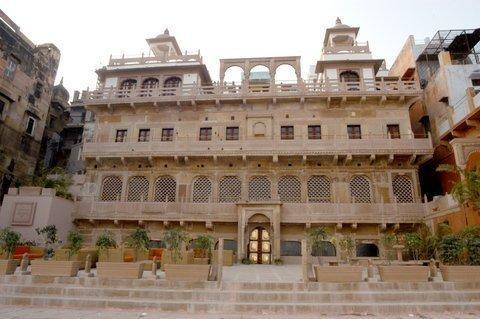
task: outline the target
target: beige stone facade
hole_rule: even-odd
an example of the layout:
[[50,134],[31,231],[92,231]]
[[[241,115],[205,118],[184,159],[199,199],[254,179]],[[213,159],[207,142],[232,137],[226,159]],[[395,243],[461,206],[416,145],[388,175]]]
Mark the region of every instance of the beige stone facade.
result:
[[[430,136],[413,134],[409,118],[409,107],[422,94],[418,82],[380,76],[378,72],[383,60],[372,59],[368,45],[356,41],[358,30],[338,22],[327,30],[322,56],[317,64],[317,78],[307,82],[301,78],[300,57],[280,57],[225,59],[220,61],[220,82],[213,82],[199,54],[183,54],[174,38],[167,33],[148,40],[153,56],[111,59],[108,65],[98,70],[99,88],[83,93],[86,108],[96,113],[95,131],[85,139],[83,154],[87,168],[87,178],[75,217],[78,226],[92,241],[102,229],[113,229],[120,238],[136,226],[148,228],[153,239],[161,239],[163,231],[169,227],[182,226],[193,236],[204,233],[228,239],[227,248],[235,249],[237,259],[248,258],[268,263],[279,258],[294,262],[300,260],[300,242],[309,228],[321,225],[328,227],[332,237],[350,232],[357,240],[359,257],[379,254],[374,247],[382,233],[398,227],[409,227],[423,219],[424,209],[420,195],[417,167],[433,154]],[[294,74],[292,82],[275,82],[276,69],[283,65],[290,65]],[[225,72],[233,66],[243,68],[242,82],[225,82]],[[252,69],[262,64],[267,71],[259,78]]]

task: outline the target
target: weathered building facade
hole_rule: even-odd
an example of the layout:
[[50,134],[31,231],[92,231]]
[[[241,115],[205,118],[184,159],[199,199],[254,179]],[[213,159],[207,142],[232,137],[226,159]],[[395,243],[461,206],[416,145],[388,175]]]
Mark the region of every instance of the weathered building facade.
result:
[[38,159],[43,132],[48,116],[53,86],[60,58],[60,51],[52,44],[35,45],[21,32],[19,27],[4,13],[0,9],[0,147],[0,200],[14,181],[33,173]]
[[[269,263],[278,258],[294,260],[299,254],[300,241],[309,228],[322,225],[329,228],[331,236],[349,234],[355,236],[358,257],[378,255],[378,242],[382,232],[409,227],[422,220],[424,210],[418,180],[418,165],[433,155],[429,134],[414,135],[409,118],[409,106],[422,95],[419,82],[378,75],[383,60],[373,59],[368,44],[357,42],[359,28],[346,26],[338,20],[334,27],[327,29],[321,57],[316,66],[317,75],[307,82],[302,79],[299,56],[226,59],[220,60],[220,81],[213,84],[200,54],[182,54],[175,38],[166,32],[147,41],[154,56],[110,59],[108,65],[98,70],[99,87],[82,95],[85,106],[96,114],[94,133],[82,145],[87,177],[75,219],[78,227],[92,240],[104,229],[111,229],[120,237],[139,225],[149,229],[152,239],[161,239],[164,229],[182,225],[192,236],[203,233],[228,239],[226,248],[235,249],[238,259],[247,258],[260,263]],[[296,79],[291,82],[278,81],[276,69],[286,65],[291,68]],[[240,83],[226,82],[225,75],[231,67],[240,67],[244,73]],[[252,70],[260,64],[269,72],[259,77]]]
[[422,99],[413,104],[410,110],[413,131],[417,133],[431,132],[434,148],[434,156],[421,167],[422,190],[432,201],[427,207],[427,219],[435,225],[442,222],[448,222],[456,232],[467,226],[480,224],[480,211],[469,208],[462,208],[450,195],[444,196],[460,178],[457,174],[448,172],[438,172],[437,167],[441,164],[457,165],[462,168],[477,169],[480,165],[480,29],[466,29],[462,30],[440,30],[430,39],[418,42],[413,36],[409,37],[391,69],[389,74],[403,78],[420,81],[424,89]]

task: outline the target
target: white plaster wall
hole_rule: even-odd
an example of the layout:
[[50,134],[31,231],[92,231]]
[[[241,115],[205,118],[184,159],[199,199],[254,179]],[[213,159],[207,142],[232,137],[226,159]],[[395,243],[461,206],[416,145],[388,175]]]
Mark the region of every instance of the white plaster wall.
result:
[[182,83],[185,85],[196,83],[200,83],[199,79],[198,74],[194,73],[192,74],[185,74],[183,75],[183,79]]
[[325,70],[326,78],[333,80],[339,79],[338,78],[338,76],[337,69],[327,69]]
[[[6,194],[4,198],[3,204],[0,211],[0,228],[9,227],[15,231],[19,232],[22,236],[22,240],[34,240],[41,243],[41,239],[34,229],[43,227],[47,225],[53,224],[57,227],[60,240],[65,241],[67,233],[72,227],[72,222],[71,215],[74,209],[74,204],[72,201],[58,197],[48,196],[41,196],[10,195]],[[32,225],[28,226],[13,226],[11,225],[16,203],[29,203],[31,202],[36,203],[35,213]]]
[[112,78],[106,78],[105,81],[105,87],[115,87],[117,86],[118,78],[116,77]]

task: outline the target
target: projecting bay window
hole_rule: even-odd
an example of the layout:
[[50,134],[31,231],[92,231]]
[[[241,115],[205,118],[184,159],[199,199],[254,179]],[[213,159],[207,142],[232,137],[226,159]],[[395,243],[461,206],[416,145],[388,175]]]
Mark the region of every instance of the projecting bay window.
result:
[[227,127],[226,130],[226,140],[239,140],[239,127]]
[[173,141],[173,137],[174,129],[172,128],[165,128],[163,129],[162,130],[162,136],[161,140],[164,141]]
[[308,139],[321,139],[321,126],[319,125],[309,125],[308,128]]
[[359,125],[348,125],[347,128],[348,138],[351,139],[361,139],[361,126]]
[[139,131],[138,142],[148,142],[150,138],[150,129],[140,129]]
[[203,127],[205,128],[200,128],[200,132],[199,139],[201,141],[211,141],[212,137],[212,128],[210,127]]
[[388,126],[387,124],[387,129],[389,138],[394,139],[399,139],[400,137],[400,132],[399,125],[397,124],[389,124]]
[[284,140],[293,140],[294,138],[294,126],[281,126],[281,139]]
[[116,135],[115,142],[125,142],[127,137],[127,130],[121,129],[116,131]]

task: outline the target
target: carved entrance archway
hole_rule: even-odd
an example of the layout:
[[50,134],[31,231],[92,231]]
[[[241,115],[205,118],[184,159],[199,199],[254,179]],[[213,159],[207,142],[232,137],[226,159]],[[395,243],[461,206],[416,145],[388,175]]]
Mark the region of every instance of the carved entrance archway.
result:
[[248,257],[253,263],[258,264],[269,264],[271,261],[271,249],[270,234],[268,230],[263,227],[259,226],[254,229],[250,232],[248,248]]

